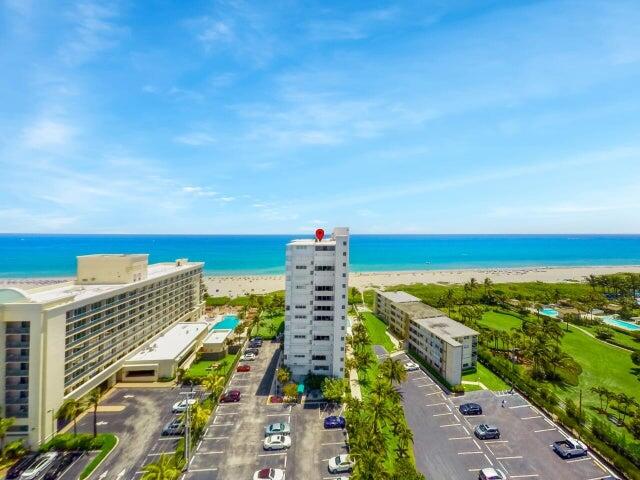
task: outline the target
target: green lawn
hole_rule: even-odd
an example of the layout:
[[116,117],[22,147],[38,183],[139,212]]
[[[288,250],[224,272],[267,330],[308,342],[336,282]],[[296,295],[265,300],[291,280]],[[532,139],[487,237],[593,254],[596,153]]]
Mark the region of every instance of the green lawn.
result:
[[[510,388],[506,383],[483,365],[481,363],[477,363],[477,371],[472,373],[467,373],[462,376],[462,380],[468,381],[481,382],[489,389],[495,391],[499,391],[506,390]],[[463,385],[466,391],[479,389],[480,387],[476,388],[472,385]]]
[[84,479],[88,477],[117,444],[118,440],[116,436],[112,434],[99,434],[104,438],[100,452],[85,468],[81,474],[79,479]]
[[221,368],[215,370],[215,374],[226,375],[233,363],[237,354],[227,354],[223,359],[214,361],[210,360],[201,360],[193,363],[187,371],[187,374],[192,377],[204,377],[210,374],[213,370],[209,370],[212,364],[217,363],[222,364]]
[[521,324],[521,320],[517,317],[507,314],[494,311],[491,310],[484,313],[482,319],[479,323],[485,326],[498,330],[505,331],[509,331],[514,328],[519,328]]
[[395,346],[386,333],[387,327],[385,323],[373,314],[369,312],[364,312],[362,315],[364,323],[371,338],[372,344],[382,346],[389,352],[395,351]]
[[[617,331],[613,329],[610,329],[613,336],[612,340],[625,347],[632,349],[640,350],[640,339],[638,341],[631,336]],[[595,335],[595,327],[589,326],[579,326],[585,330],[586,330]]]
[[260,336],[264,339],[271,339],[275,338],[275,336],[284,331],[284,315],[279,315],[269,318],[263,316],[260,321],[264,324],[253,329],[252,336]]

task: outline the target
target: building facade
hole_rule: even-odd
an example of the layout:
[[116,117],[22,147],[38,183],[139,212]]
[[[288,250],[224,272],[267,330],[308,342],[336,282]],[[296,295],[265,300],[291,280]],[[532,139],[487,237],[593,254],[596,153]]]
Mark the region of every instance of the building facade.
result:
[[440,310],[423,303],[417,298],[405,292],[392,292],[376,291],[374,299],[374,313],[388,324],[390,330],[403,341],[406,349],[416,354],[432,367],[451,385],[456,385],[460,383],[463,371],[476,368],[478,332],[448,317]]
[[291,241],[286,248],[285,315],[284,344],[284,364],[291,370],[293,378],[300,380],[310,373],[338,377],[344,376],[345,341],[347,318],[347,298],[349,251],[349,228],[335,228],[330,238],[319,241],[307,239]]
[[144,344],[175,323],[200,319],[203,310],[202,289],[202,264],[179,260],[174,263],[147,265],[147,255],[91,255],[78,257],[78,276],[75,281],[26,290],[14,289],[0,289],[0,354],[5,361],[0,364],[0,405],[5,416],[17,418],[16,422],[7,439],[25,438],[34,447],[49,438],[56,430],[54,415],[66,399],[82,397],[97,385],[114,383],[126,357],[142,348]]

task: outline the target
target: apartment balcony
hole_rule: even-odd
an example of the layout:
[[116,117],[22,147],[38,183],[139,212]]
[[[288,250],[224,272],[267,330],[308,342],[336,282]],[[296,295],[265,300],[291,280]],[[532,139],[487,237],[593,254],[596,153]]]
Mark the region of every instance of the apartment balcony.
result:
[[9,362],[28,362],[29,360],[29,355],[17,355],[8,351],[7,352],[6,357],[6,361]]
[[12,384],[8,383],[5,385],[5,389],[7,392],[12,391],[24,391],[28,390],[28,383],[22,383]]
[[6,395],[5,398],[5,403],[7,406],[12,405],[27,405],[28,403],[28,397],[21,397],[10,395]]
[[5,417],[22,418],[28,418],[28,406],[24,405],[7,405],[5,412]]
[[11,376],[24,377],[29,375],[29,370],[27,369],[7,368],[6,371],[6,376],[9,377]]
[[7,322],[6,327],[5,334],[30,334],[30,324],[26,325],[22,325],[21,323],[17,322]]
[[5,346],[7,348],[21,348],[19,349],[25,348],[29,348],[30,341],[18,340],[11,340],[7,339]]

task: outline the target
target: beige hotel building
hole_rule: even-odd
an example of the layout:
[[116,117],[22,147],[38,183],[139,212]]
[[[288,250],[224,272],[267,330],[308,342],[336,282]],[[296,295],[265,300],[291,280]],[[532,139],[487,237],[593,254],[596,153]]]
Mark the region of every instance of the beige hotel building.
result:
[[49,439],[55,429],[54,414],[66,399],[82,397],[98,385],[112,385],[120,378],[125,359],[142,350],[145,345],[179,322],[199,320],[203,312],[202,264],[185,260],[148,265],[148,255],[98,254],[77,257],[77,276],[75,280],[26,290],[0,287],[0,354],[4,361],[0,363],[0,406],[5,417],[16,417],[16,423],[8,434],[8,439],[25,438],[32,447]]

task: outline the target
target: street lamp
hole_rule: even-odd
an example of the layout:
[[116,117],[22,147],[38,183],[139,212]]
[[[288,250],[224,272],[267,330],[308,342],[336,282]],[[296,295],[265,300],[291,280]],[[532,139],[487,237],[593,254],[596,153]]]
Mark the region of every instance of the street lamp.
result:
[[187,392],[180,392],[180,394],[186,396],[185,434],[185,464],[184,471],[188,471],[190,458],[190,407],[191,409],[190,401],[192,397],[196,392],[192,390]]

